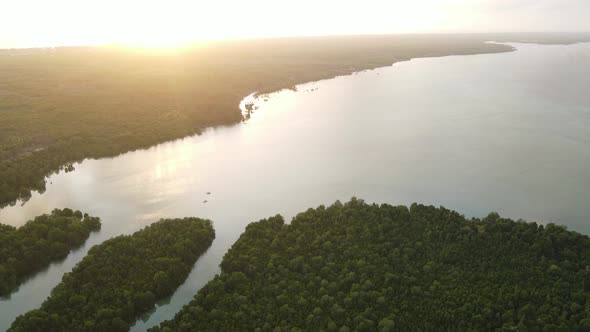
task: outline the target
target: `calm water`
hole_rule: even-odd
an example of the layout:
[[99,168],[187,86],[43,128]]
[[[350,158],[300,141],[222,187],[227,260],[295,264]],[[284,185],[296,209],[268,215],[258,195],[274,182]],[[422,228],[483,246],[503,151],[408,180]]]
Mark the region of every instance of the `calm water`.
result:
[[76,166],[76,171],[51,176],[45,194],[36,194],[25,204],[0,210],[0,222],[19,226],[34,216],[58,207],[72,207],[102,218],[102,230],[90,238],[86,245],[30,280],[8,299],[0,300],[0,330],[6,329],[17,315],[39,306],[64,273],[71,270],[91,246],[116,235],[133,232],[163,217],[197,216],[212,219],[218,236],[209,251],[199,260],[186,283],[150,316],[138,322],[133,330],[141,331],[171,317],[216,273],[223,255],[249,222],[280,213],[289,218],[308,208],[356,196],[371,202],[409,204],[416,201],[455,209],[469,216],[483,216],[492,211],[514,218],[566,224],[571,229],[590,234],[590,43],[568,46],[515,45],[519,50],[513,53],[421,59],[396,64],[386,68],[299,86],[298,92],[284,91],[256,100],[259,107],[246,124],[210,130],[200,136],[183,139],[109,159],[88,160]]

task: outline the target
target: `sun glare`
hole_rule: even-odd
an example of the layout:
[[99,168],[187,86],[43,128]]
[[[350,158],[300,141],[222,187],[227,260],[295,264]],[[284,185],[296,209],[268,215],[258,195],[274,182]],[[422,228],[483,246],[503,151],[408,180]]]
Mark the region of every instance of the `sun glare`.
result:
[[[7,1],[0,12],[0,47],[37,47],[46,46],[114,44],[147,49],[175,49],[190,43],[207,40],[346,34],[366,34],[488,31],[500,20],[510,22],[524,22],[530,25],[529,30],[538,22],[533,18],[513,20],[501,9],[508,5],[506,0],[503,6],[492,0],[366,0],[362,2],[345,0],[301,0],[294,2],[270,0],[250,0],[246,1],[228,0],[205,1],[201,0],[111,0],[94,1],[62,0],[43,1],[32,0]],[[501,29],[510,29],[510,25],[501,25]]]
[[50,1],[20,0],[7,4],[9,10],[0,13],[0,31],[12,31],[7,39],[0,34],[0,43],[11,44],[15,47],[114,44],[147,49],[174,49],[196,41],[220,39],[253,38],[342,34],[390,33],[425,32],[443,27],[451,19],[456,22],[460,21],[455,14],[451,17],[448,10],[452,4],[462,0],[437,1],[433,0],[419,0],[412,2],[397,0],[367,0],[361,7],[357,2],[328,0],[322,1],[302,0],[297,3],[266,0],[237,1],[231,0],[205,1],[171,0],[128,0],[124,1],[114,0],[92,1],[58,0]]

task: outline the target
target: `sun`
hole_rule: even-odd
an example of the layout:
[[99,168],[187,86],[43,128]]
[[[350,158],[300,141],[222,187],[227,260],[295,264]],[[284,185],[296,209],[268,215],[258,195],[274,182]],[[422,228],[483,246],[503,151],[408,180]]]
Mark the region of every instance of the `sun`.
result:
[[150,51],[167,51],[180,50],[186,47],[194,41],[192,38],[182,38],[172,31],[168,34],[163,34],[160,30],[157,34],[152,34],[137,36],[127,36],[124,38],[117,38],[113,44],[125,47]]

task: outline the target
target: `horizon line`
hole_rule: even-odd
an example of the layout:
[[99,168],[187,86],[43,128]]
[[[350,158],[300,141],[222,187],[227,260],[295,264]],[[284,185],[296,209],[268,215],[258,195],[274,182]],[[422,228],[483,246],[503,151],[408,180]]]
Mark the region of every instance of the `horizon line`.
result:
[[168,49],[189,48],[196,45],[206,43],[240,42],[245,41],[280,40],[289,39],[302,39],[350,37],[380,37],[393,36],[416,35],[498,35],[521,34],[590,34],[590,30],[585,31],[581,30],[577,31],[573,30],[555,30],[551,31],[545,30],[533,30],[531,31],[512,31],[490,32],[479,31],[457,32],[446,32],[442,31],[430,32],[399,32],[377,33],[362,33],[354,34],[350,33],[342,34],[297,35],[272,36],[266,37],[232,37],[226,38],[196,39],[191,41],[183,42],[173,46],[148,46],[134,45],[133,43],[119,42],[108,42],[102,43],[47,45],[16,47],[4,47],[0,46],[0,51],[13,50],[47,49],[68,48],[110,47],[157,49]]

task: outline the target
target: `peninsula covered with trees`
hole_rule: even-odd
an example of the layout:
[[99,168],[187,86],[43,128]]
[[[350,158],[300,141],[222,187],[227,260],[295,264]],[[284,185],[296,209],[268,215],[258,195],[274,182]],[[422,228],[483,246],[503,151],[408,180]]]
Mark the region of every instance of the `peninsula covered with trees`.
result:
[[541,225],[501,218],[495,212],[485,218],[469,220],[455,211],[415,204],[410,207],[369,204],[355,198],[347,203],[312,209],[298,215],[288,225],[278,216],[252,223],[225,256],[221,264],[222,272],[205,286],[173,319],[153,328],[150,332],[193,331],[362,331],[507,330],[587,331],[590,327],[590,238],[553,224]]
[[66,208],[62,210],[56,209],[50,214],[38,216],[24,225],[18,228],[12,226],[0,224],[0,296],[7,296],[13,291],[28,277],[34,273],[46,267],[52,262],[66,257],[71,250],[82,245],[93,231],[98,231],[101,227],[100,218],[92,217],[79,211],[75,211]]
[[183,219],[163,219],[131,235],[124,235],[113,238],[91,248],[87,256],[70,272],[64,275],[62,282],[53,289],[51,295],[42,305],[40,309],[30,311],[16,319],[9,331],[27,332],[42,331],[107,331],[111,332],[128,331],[132,322],[140,315],[153,308],[156,301],[172,294],[177,287],[184,282],[198,257],[208,249],[216,235],[210,221],[196,218]]
[[395,62],[421,57],[506,52],[514,49],[508,45],[485,43],[490,40],[505,41],[533,40],[548,43],[570,43],[590,40],[590,34],[470,34],[398,35],[318,37],[212,42],[172,53],[148,54],[115,47],[71,47],[11,50],[0,50],[0,175],[0,204],[28,197],[31,190],[44,191],[46,176],[62,169],[71,170],[74,162],[89,158],[107,157],[197,133],[210,126],[238,123],[243,119],[238,106],[242,98],[253,92],[268,93],[300,84],[390,65]]

